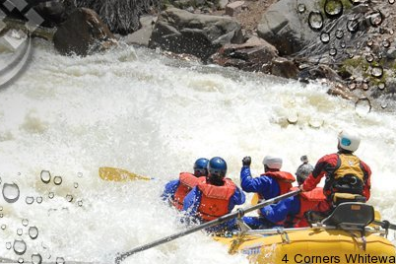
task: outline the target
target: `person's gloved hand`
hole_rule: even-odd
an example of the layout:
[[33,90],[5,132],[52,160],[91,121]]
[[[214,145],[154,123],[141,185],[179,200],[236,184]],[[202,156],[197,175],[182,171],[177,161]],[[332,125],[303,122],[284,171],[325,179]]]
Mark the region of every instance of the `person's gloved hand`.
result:
[[242,160],[242,162],[243,166],[250,167],[251,163],[251,157],[249,156],[245,156]]
[[298,188],[303,192],[306,192],[306,190],[304,190],[303,185],[302,183]]

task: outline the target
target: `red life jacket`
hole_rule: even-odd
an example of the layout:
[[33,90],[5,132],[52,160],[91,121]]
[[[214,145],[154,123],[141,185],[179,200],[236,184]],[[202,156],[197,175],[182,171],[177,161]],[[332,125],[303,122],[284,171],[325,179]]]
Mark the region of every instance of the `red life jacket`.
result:
[[261,175],[262,176],[267,176],[275,179],[278,184],[280,189],[280,194],[278,195],[282,195],[288,192],[289,192],[292,187],[292,183],[296,181],[295,177],[290,173],[289,172],[279,171],[268,171]]
[[202,182],[198,184],[198,188],[202,193],[201,201],[198,210],[200,216],[203,221],[210,221],[229,213],[229,207],[228,209],[230,199],[235,192],[236,186],[231,180],[226,178],[223,186],[217,186]]
[[[314,210],[318,211],[319,210],[318,205],[320,202],[327,200],[323,192],[323,188],[319,187],[316,187],[316,188],[312,190],[307,192],[303,192],[299,194],[300,204],[300,209],[298,214],[292,217],[291,217],[286,221],[290,223],[290,225],[291,225],[295,227],[305,227],[309,226],[309,224],[306,219],[304,215],[307,211]],[[299,188],[292,188],[292,190],[296,190]]]
[[198,185],[199,182],[205,181],[205,177],[200,177],[198,178],[192,174],[187,172],[181,172],[179,176],[179,185],[175,192],[174,197],[172,203],[178,210],[182,210],[183,208],[183,202],[185,197],[192,189],[193,188]]

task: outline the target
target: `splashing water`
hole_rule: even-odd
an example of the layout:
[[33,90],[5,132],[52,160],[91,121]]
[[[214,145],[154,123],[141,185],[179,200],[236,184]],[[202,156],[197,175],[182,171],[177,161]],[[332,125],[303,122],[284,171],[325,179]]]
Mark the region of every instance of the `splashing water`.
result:
[[[0,235],[3,244],[13,241],[13,251],[0,244],[0,256],[21,261],[65,263],[75,261],[111,263],[118,253],[183,230],[173,209],[163,204],[159,197],[166,182],[177,177],[180,171],[191,171],[196,157],[222,156],[228,163],[228,176],[238,183],[242,156],[252,156],[252,169],[256,176],[262,171],[261,159],[267,154],[277,154],[283,157],[285,170],[294,172],[300,163],[299,157],[305,153],[313,163],[323,155],[336,151],[336,135],[344,127],[353,127],[362,135],[362,143],[356,154],[371,166],[373,173],[371,203],[380,211],[384,219],[395,220],[395,188],[392,184],[395,170],[395,119],[394,114],[367,110],[367,106],[326,95],[327,87],[313,84],[306,85],[296,82],[208,65],[173,60],[147,50],[121,47],[108,53],[83,58],[58,56],[46,43],[37,40],[31,64],[25,75],[2,93],[0,100],[0,155],[4,202],[0,201],[5,217],[0,220],[2,227]],[[163,263],[168,264],[197,263],[247,263],[247,258],[239,255],[228,255],[227,249],[202,233],[198,232],[130,257],[124,263]],[[102,181],[97,175],[100,166],[113,166],[156,178],[151,181],[138,181],[122,183]],[[4,186],[13,186],[13,191],[4,193]],[[35,198],[36,202],[26,203],[26,197]],[[61,182],[54,178],[50,175],[61,175]],[[23,230],[21,236],[16,235],[19,228]],[[29,220],[26,226],[21,219]],[[24,199],[16,199],[20,194]]]

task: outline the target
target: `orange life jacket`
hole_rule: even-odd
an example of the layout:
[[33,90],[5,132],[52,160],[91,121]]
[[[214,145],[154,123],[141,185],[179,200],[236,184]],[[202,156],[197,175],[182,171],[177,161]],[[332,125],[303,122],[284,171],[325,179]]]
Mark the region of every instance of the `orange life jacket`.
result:
[[[316,187],[316,188],[312,190],[307,192],[303,192],[299,194],[300,204],[300,208],[299,213],[292,217],[289,217],[287,221],[286,222],[290,223],[287,225],[291,225],[295,227],[305,227],[309,226],[309,224],[306,219],[304,214],[308,211],[313,210],[318,210],[318,204],[321,202],[326,200],[326,198],[323,192],[323,188],[319,187]],[[297,190],[298,188],[293,187],[292,190]]]
[[199,189],[202,193],[201,201],[198,210],[200,216],[203,221],[210,221],[229,213],[229,207],[228,209],[230,199],[236,190],[236,186],[231,180],[226,178],[223,186],[216,186],[205,182],[201,182],[197,185]]
[[198,185],[199,182],[205,181],[205,177],[200,177],[198,178],[192,174],[187,172],[181,172],[179,176],[179,185],[175,192],[174,197],[172,203],[178,210],[182,210],[183,208],[183,202],[185,197],[192,189],[193,188]]
[[290,173],[289,172],[279,171],[268,171],[261,175],[262,176],[267,176],[275,179],[278,184],[280,189],[280,194],[278,195],[282,195],[288,192],[289,192],[292,187],[292,183],[296,181],[295,177]]

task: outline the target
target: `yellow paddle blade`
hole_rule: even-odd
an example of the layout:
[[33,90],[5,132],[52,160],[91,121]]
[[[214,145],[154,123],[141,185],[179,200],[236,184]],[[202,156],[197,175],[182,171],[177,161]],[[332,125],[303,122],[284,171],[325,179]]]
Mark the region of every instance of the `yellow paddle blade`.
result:
[[121,182],[126,181],[143,180],[147,180],[145,181],[151,180],[151,178],[139,175],[136,174],[123,169],[111,167],[100,167],[99,170],[99,175],[101,179],[109,181],[119,181]]
[[382,219],[380,212],[376,210],[375,211],[375,221],[381,221],[381,217]]
[[252,198],[251,201],[251,205],[255,205],[258,204],[259,198],[258,194],[256,193],[255,193]]

